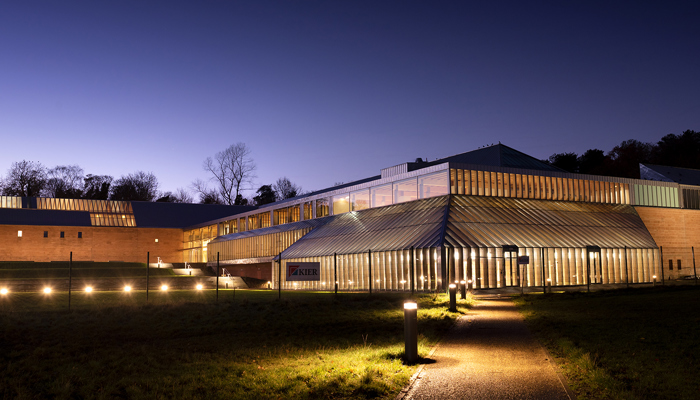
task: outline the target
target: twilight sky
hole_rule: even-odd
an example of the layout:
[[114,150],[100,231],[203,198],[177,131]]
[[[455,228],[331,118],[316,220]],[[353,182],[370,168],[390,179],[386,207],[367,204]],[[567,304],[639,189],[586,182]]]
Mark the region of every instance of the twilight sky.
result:
[[165,191],[188,186],[195,178],[208,178],[201,166],[204,159],[238,141],[247,143],[258,167],[255,187],[285,176],[308,191],[379,174],[380,169],[420,157],[432,160],[500,142],[542,159],[556,152],[582,152],[593,147],[607,151],[625,139],[657,142],[664,134],[700,129],[700,7],[697,2],[499,1],[324,1],[14,1],[0,2],[0,175],[4,175],[13,161],[34,160],[48,166],[78,164],[88,173],[118,176],[139,170],[154,172]]

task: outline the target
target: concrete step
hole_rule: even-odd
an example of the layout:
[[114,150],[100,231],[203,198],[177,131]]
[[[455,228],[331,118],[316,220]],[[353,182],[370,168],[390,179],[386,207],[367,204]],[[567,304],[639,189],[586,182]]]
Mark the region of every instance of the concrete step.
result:
[[177,275],[196,276],[200,276],[204,275],[203,271],[201,269],[187,268],[173,268],[173,272]]
[[[245,289],[249,288],[248,286],[242,278],[237,276],[224,276],[219,278],[219,288],[236,288]],[[216,281],[217,281],[216,277],[210,277],[209,281],[213,287],[216,287]]]

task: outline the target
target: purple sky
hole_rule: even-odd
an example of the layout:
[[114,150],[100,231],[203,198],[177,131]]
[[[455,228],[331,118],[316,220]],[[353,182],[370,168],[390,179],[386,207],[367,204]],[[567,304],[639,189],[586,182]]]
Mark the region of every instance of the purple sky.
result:
[[381,168],[420,158],[437,159],[499,141],[541,159],[555,153],[599,148],[607,151],[627,138],[655,142],[665,134],[700,129],[700,14],[695,2],[614,2],[572,1],[530,2],[405,1],[243,2],[29,1],[0,2],[0,174],[4,175],[14,160],[35,160],[49,167],[77,163],[88,173],[118,176],[138,170],[154,172],[165,191],[188,186],[195,178],[208,178],[201,166],[203,159],[238,141],[247,143],[258,167],[256,187],[286,176],[309,191],[378,174]]

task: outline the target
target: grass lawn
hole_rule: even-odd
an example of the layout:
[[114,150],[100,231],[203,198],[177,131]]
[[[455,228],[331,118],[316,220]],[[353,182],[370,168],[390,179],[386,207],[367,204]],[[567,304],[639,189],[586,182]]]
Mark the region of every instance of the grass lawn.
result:
[[[12,293],[0,300],[0,398],[153,398],[260,399],[393,398],[408,381],[416,367],[403,365],[403,302],[411,294],[389,293],[374,294],[283,292],[281,302],[274,291],[237,290],[219,291],[219,302],[215,304],[215,290],[200,291],[151,292],[147,306],[144,292],[123,293],[119,292],[73,293],[71,313],[67,312],[67,294]],[[460,314],[447,312],[447,296],[415,295],[419,303],[419,354],[423,357]],[[465,312],[470,301],[460,301],[460,312]]]
[[516,299],[532,328],[562,367],[572,389],[580,399],[700,399],[700,289],[692,287],[663,287],[588,293],[564,293],[548,295],[527,295]]

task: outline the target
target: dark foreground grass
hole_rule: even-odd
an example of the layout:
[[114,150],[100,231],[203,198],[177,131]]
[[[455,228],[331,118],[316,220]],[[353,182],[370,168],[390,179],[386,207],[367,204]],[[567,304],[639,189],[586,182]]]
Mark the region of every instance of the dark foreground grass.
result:
[[521,306],[530,325],[560,364],[572,388],[580,399],[700,399],[700,291],[695,287],[658,288],[640,289],[590,293],[565,293],[549,295],[529,295],[516,300]]
[[[214,291],[196,292],[188,291],[152,294],[145,306],[142,292],[126,296],[122,293],[104,292],[82,300],[74,300],[74,312],[42,310],[61,308],[50,304],[67,300],[59,296],[48,299],[39,295],[4,299],[6,308],[0,315],[0,393],[3,398],[150,398],[262,399],[391,398],[407,383],[416,366],[403,366],[403,302],[409,294],[347,294],[284,292],[281,302],[274,291],[239,291],[233,299],[233,291],[221,291],[218,305],[214,301]],[[422,357],[460,314],[447,312],[446,296],[416,295],[419,302],[419,353]]]

